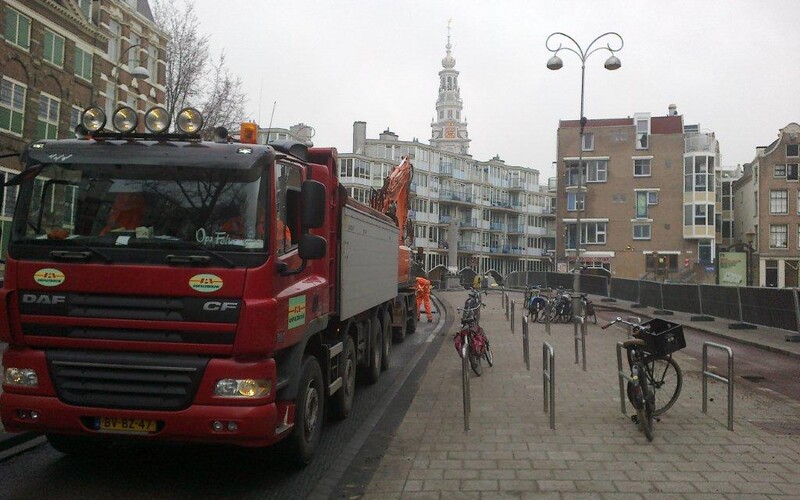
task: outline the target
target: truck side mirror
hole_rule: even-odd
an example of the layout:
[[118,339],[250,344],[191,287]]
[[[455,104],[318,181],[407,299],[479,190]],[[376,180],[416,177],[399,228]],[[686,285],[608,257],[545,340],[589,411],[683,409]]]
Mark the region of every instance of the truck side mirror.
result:
[[324,224],[326,208],[326,190],[324,184],[318,181],[312,180],[307,180],[302,183],[301,192],[301,224],[304,229],[319,228]]
[[298,247],[298,253],[301,259],[306,260],[310,260],[319,259],[325,257],[327,253],[327,240],[321,236],[304,233],[300,239]]

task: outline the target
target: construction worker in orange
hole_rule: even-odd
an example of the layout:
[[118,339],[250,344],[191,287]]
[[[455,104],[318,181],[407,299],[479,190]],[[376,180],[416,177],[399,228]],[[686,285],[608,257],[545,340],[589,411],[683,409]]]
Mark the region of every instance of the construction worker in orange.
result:
[[427,318],[428,322],[432,322],[432,317],[430,301],[431,286],[431,282],[423,277],[416,277],[416,301],[417,321],[420,321],[421,305],[424,303]]

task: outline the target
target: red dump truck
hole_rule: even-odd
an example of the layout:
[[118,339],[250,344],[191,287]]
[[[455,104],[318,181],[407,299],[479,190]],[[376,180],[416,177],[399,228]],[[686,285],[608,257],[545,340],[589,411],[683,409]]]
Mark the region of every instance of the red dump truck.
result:
[[43,432],[55,448],[66,453],[91,453],[118,439],[214,443],[261,447],[283,441],[301,465],[312,460],[325,418],[346,418],[352,408],[357,374],[373,383],[388,366],[392,336],[402,337],[415,320],[409,248],[398,245],[398,229],[391,217],[349,199],[337,179],[337,150],[330,148],[309,148],[299,143],[255,144],[255,126],[244,126],[240,139],[233,140],[225,129],[215,129],[215,140],[201,140],[201,115],[190,108],[176,115],[177,132],[169,132],[171,117],[160,107],[143,115],[148,132],[137,132],[137,112],[123,107],[112,116],[115,131],[106,131],[104,114],[98,107],[84,111],[78,139],[34,141],[21,155],[23,169],[2,191],[18,198],[8,240],[4,285],[0,292],[0,338],[9,344],[2,360],[4,373],[0,412],[5,430]]

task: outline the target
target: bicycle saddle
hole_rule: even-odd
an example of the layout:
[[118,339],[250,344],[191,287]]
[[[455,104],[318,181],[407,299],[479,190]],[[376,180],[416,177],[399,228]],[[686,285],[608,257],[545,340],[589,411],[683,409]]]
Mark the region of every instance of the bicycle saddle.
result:
[[646,341],[642,339],[630,339],[623,342],[623,347],[627,349],[636,346],[646,346]]

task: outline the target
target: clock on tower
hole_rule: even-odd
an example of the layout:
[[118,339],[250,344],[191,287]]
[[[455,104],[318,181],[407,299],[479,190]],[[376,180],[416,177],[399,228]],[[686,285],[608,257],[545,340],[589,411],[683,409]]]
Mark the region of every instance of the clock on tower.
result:
[[452,139],[456,138],[456,131],[455,127],[450,126],[445,128],[445,138],[448,139]]

